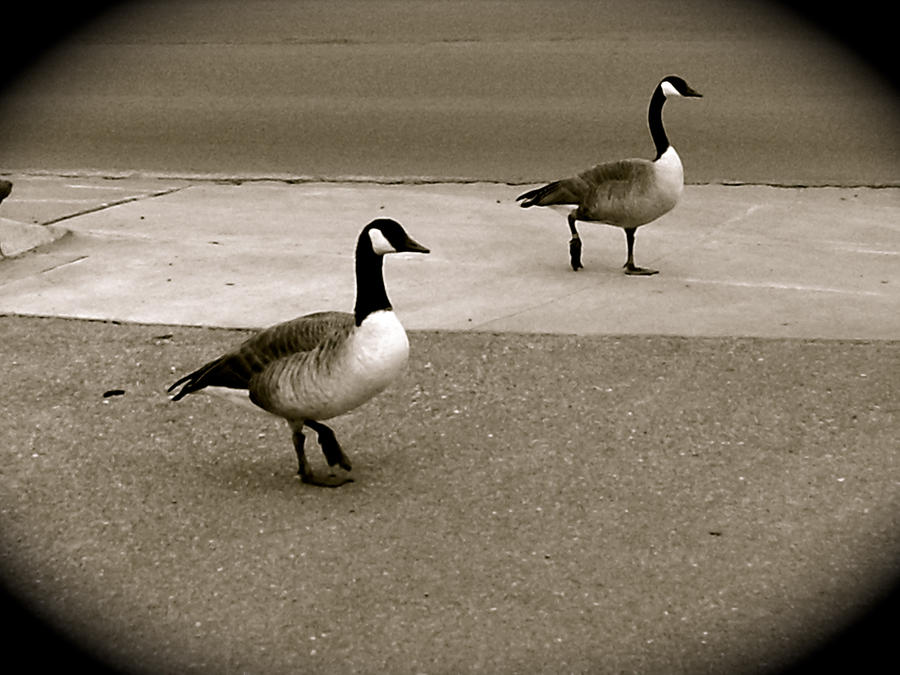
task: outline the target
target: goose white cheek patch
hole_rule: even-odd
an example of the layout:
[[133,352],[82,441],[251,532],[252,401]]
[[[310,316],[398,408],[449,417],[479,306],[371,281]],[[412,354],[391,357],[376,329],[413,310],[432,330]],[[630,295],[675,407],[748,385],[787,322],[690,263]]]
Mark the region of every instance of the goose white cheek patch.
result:
[[668,81],[663,81],[661,88],[663,93],[666,97],[675,96],[681,96],[681,93]]
[[374,228],[368,231],[373,250],[377,254],[382,255],[396,252],[396,250],[386,238],[380,229]]

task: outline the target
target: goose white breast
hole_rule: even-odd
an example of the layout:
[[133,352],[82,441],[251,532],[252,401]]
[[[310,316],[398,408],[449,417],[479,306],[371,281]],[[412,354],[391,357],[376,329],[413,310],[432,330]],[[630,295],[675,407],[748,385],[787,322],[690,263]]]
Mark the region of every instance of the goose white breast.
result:
[[[359,326],[351,331],[339,349],[323,358],[314,353],[294,364],[288,363],[275,379],[272,398],[278,401],[277,414],[288,419],[311,419],[322,422],[352,410],[382,391],[403,372],[407,363],[409,348],[407,334],[395,313],[390,310],[379,310],[368,315]],[[311,361],[318,362],[317,367],[308,367]]]

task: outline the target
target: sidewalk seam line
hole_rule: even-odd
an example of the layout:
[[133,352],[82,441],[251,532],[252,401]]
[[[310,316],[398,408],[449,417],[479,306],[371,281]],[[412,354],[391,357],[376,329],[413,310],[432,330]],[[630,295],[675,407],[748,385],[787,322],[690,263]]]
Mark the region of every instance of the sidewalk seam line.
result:
[[186,188],[188,186],[180,186],[149,194],[130,197],[112,202],[104,203],[98,206],[75,213],[62,216],[41,223],[42,226],[46,226],[56,224],[67,220],[97,212],[117,206],[146,199],[150,199],[163,196],[169,195]]

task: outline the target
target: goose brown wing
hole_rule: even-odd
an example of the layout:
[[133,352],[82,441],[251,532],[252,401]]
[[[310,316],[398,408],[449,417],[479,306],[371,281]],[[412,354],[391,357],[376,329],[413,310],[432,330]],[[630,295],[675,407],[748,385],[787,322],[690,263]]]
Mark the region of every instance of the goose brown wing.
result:
[[598,165],[584,172],[579,176],[589,187],[588,193],[579,210],[579,217],[620,225],[625,225],[641,201],[647,197],[652,181],[652,163],[642,159],[628,159]]
[[270,364],[289,355],[310,351],[332,335],[349,331],[354,326],[354,315],[343,312],[318,312],[287,321],[268,328],[252,336],[236,348],[180,379],[168,388],[169,393],[179,386],[184,385],[171,400],[176,401],[188,394],[210,386],[216,386],[237,389],[248,389],[252,377],[263,370]]
[[628,189],[645,169],[641,160],[622,160],[597,165],[574,176],[550,183],[542,187],[525,193],[517,197],[517,201],[522,201],[521,207],[560,205],[586,205],[592,200],[599,190],[606,193],[616,194]]

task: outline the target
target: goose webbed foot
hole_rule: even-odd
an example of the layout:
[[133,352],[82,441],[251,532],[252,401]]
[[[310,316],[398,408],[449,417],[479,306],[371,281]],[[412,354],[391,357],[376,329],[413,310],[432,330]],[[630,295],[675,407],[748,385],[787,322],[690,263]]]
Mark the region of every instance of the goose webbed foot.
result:
[[640,267],[636,266],[632,263],[629,262],[624,265],[625,273],[626,275],[645,276],[653,275],[658,273],[658,270]]
[[582,244],[577,234],[571,238],[569,244],[570,260],[573,271],[577,271],[583,267],[581,260]]
[[300,477],[303,483],[319,487],[336,488],[355,481],[351,476],[337,476],[334,474],[329,474],[329,476],[325,478],[317,478],[311,472],[305,475],[301,474]]

